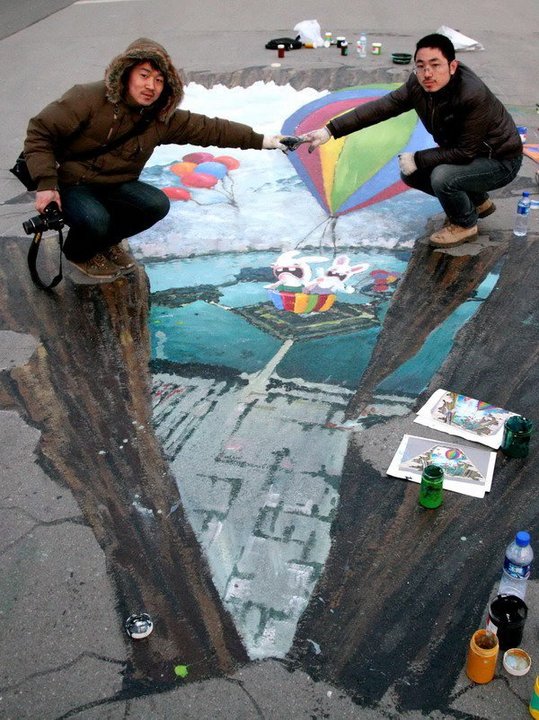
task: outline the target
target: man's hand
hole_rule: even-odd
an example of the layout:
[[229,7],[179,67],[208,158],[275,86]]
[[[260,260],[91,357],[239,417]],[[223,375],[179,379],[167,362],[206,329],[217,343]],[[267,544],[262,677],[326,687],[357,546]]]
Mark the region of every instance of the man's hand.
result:
[[399,168],[402,175],[407,176],[412,174],[417,171],[417,168],[414,157],[414,153],[406,152],[398,155]]
[[327,127],[324,127],[311,131],[302,135],[301,138],[304,142],[308,142],[310,143],[308,151],[312,153],[316,148],[325,143],[332,137],[330,132]]
[[262,147],[264,149],[279,149],[285,151],[288,149],[280,140],[285,136],[279,135],[264,135]]
[[61,211],[61,201],[59,192],[56,190],[44,190],[42,191],[37,191],[35,198],[35,207],[40,215],[51,202],[56,202]]

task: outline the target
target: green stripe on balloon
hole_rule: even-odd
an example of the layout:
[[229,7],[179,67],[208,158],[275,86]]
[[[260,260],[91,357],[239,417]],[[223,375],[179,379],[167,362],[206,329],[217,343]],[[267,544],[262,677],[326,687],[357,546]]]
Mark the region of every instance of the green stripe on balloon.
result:
[[410,111],[347,136],[335,168],[333,184],[330,199],[331,212],[337,211],[340,207],[358,188],[369,180],[387,164],[397,153],[402,151],[408,143],[418,120],[415,112]]

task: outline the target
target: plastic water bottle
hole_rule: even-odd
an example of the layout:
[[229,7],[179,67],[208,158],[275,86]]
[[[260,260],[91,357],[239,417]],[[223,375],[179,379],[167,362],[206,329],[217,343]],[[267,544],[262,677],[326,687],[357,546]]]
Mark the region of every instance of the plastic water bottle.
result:
[[365,58],[367,55],[367,37],[363,32],[356,44],[357,46],[357,53],[360,58]]
[[531,200],[529,196],[529,192],[524,191],[521,198],[518,203],[517,208],[517,213],[513,232],[515,236],[522,237],[526,237],[528,230],[529,213],[531,205]]
[[531,566],[534,556],[533,550],[530,544],[530,534],[526,531],[518,531],[514,540],[508,545],[506,549],[502,575],[499,587],[498,594],[513,595],[525,600],[528,579],[530,578]]

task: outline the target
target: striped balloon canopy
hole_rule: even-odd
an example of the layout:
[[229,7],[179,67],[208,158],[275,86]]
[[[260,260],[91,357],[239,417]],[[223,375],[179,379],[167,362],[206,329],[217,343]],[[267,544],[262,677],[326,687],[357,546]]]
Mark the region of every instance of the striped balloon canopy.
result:
[[[303,144],[296,151],[287,153],[288,158],[307,187],[325,211],[331,216],[339,216],[390,198],[408,189],[400,179],[397,154],[403,152],[410,152],[434,146],[434,141],[417,117],[415,111],[411,111],[338,139],[332,139],[309,154],[307,144]],[[380,97],[396,88],[398,84],[376,84],[350,88],[329,93],[303,106],[292,114],[283,124],[282,133],[288,135],[300,135],[323,126],[332,119],[357,106]]]

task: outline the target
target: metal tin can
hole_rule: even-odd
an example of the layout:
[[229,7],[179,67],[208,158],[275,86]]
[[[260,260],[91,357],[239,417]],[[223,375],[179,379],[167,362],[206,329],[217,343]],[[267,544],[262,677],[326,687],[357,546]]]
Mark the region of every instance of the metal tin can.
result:
[[378,42],[373,42],[371,46],[371,53],[374,55],[380,55],[381,53],[382,48],[382,44]]

